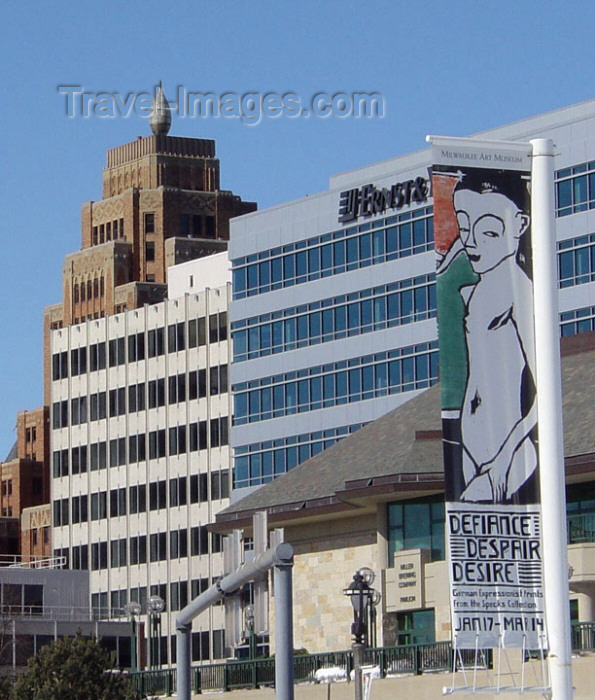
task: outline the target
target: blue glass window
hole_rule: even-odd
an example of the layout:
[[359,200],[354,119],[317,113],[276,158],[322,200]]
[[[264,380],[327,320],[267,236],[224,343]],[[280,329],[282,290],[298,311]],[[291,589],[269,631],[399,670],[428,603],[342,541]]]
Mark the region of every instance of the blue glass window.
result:
[[[286,246],[283,251],[279,248],[259,252],[259,263],[253,263],[255,256],[233,260],[234,300],[324,277],[402,257],[431,250],[433,227],[431,216],[432,208],[426,207],[407,214],[407,219],[387,228],[387,222],[394,224],[395,218],[378,219],[372,224],[364,224],[356,228],[342,229]],[[584,182],[576,183],[577,197],[584,198],[589,180],[583,175]]]
[[326,244],[320,249],[321,253],[321,270],[330,270],[333,265],[333,253],[332,244]]

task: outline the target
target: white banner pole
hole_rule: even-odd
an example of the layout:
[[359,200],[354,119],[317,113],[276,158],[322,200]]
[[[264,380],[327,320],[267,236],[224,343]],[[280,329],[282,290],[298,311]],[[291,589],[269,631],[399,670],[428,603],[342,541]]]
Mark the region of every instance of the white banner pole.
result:
[[543,532],[543,558],[546,619],[549,641],[549,664],[552,700],[571,700],[573,694],[572,681],[568,573],[566,507],[562,417],[561,379],[558,321],[558,310],[553,175],[553,142],[549,139],[535,139],[531,141],[533,149],[532,168],[532,240],[534,287],[537,404],[538,410],[538,436]]

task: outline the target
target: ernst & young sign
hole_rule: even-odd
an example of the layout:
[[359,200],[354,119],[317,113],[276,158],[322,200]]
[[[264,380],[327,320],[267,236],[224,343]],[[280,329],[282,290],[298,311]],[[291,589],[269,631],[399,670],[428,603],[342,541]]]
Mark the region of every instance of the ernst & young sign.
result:
[[396,183],[389,187],[378,188],[370,184],[340,192],[338,220],[341,224],[356,221],[360,216],[367,217],[384,213],[388,210],[397,210],[412,204],[419,204],[427,200],[429,192],[429,181],[420,175],[414,179]]

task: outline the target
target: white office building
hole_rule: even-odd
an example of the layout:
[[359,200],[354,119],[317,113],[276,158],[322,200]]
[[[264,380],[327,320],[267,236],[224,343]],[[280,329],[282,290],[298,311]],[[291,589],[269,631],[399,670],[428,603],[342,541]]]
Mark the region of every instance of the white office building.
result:
[[[329,191],[232,220],[229,252],[233,276],[233,296],[229,312],[234,358],[230,372],[235,421],[230,435],[235,454],[232,501],[237,499],[323,450],[337,440],[391,410],[437,381],[437,345],[432,196],[428,170],[432,158],[429,149],[330,178]],[[552,138],[556,146],[555,173],[560,319],[561,333],[568,336],[595,328],[595,100],[483,133],[480,138],[517,141],[540,137]]]
[[[230,458],[228,444],[229,417],[227,312],[229,291],[226,253],[169,268],[169,301],[52,331],[51,427],[53,547],[56,555],[66,557],[72,569],[90,569],[90,604],[108,617],[132,602],[140,603],[145,616],[147,599],[158,594],[166,603],[160,618],[160,642],[148,664],[171,663],[175,613],[211,584],[222,572],[220,537],[207,531],[217,512],[229,504]],[[222,607],[216,607],[196,618],[193,628],[192,654],[195,661],[224,657]],[[204,289],[207,274],[212,287]]]

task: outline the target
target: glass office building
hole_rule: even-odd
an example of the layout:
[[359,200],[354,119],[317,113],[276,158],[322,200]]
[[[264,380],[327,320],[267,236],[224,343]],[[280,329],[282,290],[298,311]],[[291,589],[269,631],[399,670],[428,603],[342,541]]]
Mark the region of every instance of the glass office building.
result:
[[[233,274],[233,291],[229,314],[233,350],[230,374],[235,411],[230,439],[235,453],[232,500],[275,478],[435,383],[438,379],[432,195],[429,177],[430,153],[429,149],[330,178],[329,191],[232,220],[229,252]],[[525,141],[541,137],[552,138],[556,146],[555,169],[557,243],[561,335],[571,335],[595,329],[595,100],[479,134],[484,139]]]

